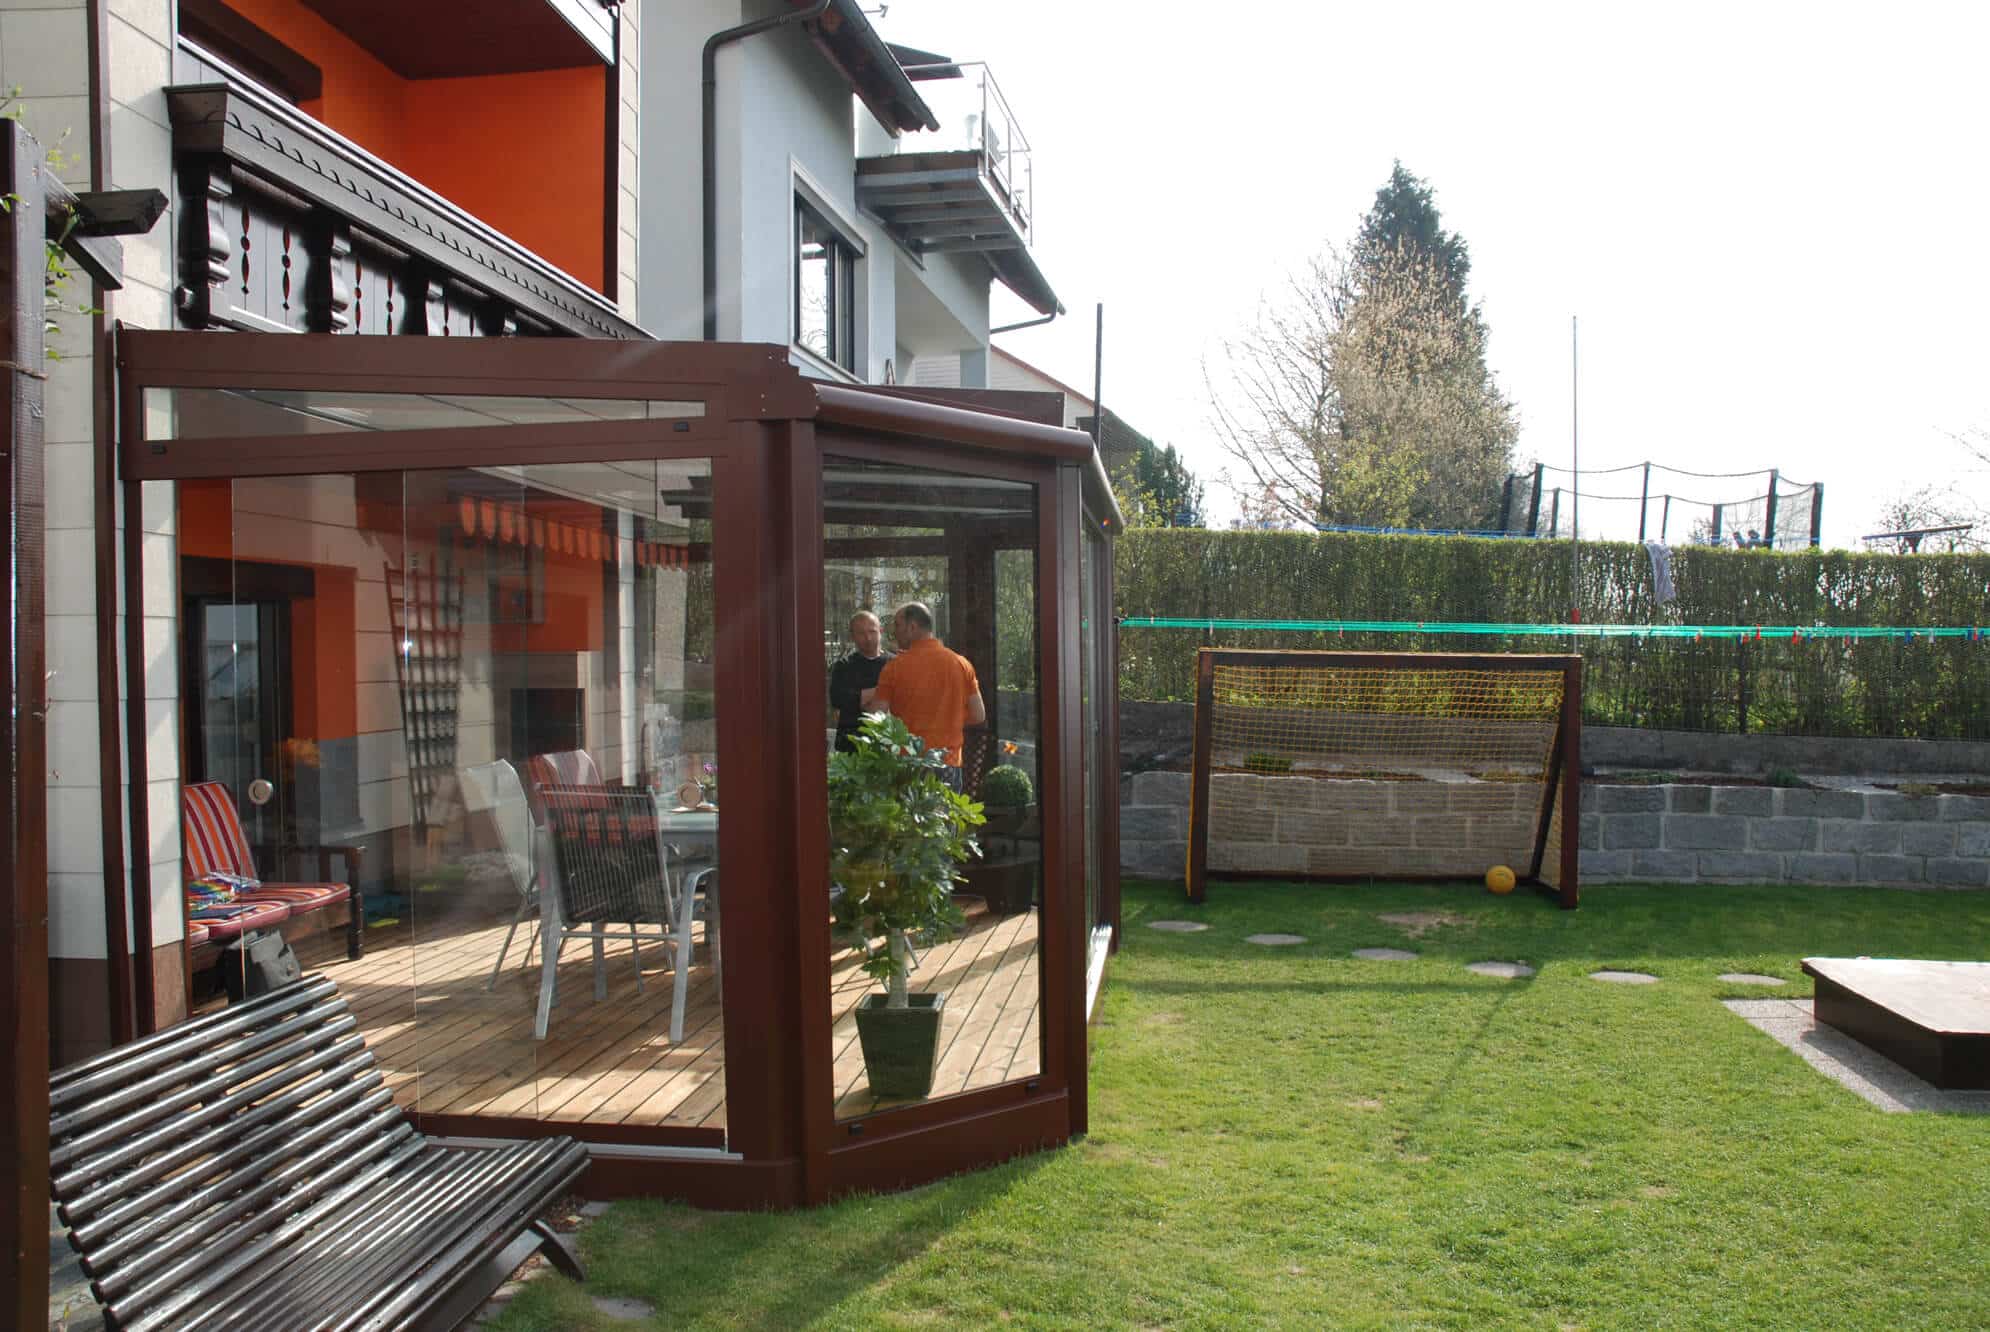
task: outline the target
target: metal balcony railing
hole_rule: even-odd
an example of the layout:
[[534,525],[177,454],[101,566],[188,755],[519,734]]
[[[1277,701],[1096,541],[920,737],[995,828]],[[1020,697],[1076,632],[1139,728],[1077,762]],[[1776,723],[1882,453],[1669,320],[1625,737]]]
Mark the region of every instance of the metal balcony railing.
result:
[[920,81],[920,93],[940,121],[942,129],[900,139],[894,144],[897,154],[970,150],[980,154],[982,172],[1003,204],[1026,245],[1030,242],[1033,199],[1031,151],[1028,139],[985,62],[947,62],[942,64],[906,66],[907,74]]

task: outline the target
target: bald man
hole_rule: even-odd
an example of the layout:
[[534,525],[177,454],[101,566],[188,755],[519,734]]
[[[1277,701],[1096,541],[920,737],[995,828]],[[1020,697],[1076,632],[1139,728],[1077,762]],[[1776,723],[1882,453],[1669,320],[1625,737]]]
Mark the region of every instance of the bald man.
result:
[[882,627],[879,618],[867,609],[853,614],[848,624],[848,636],[853,648],[832,665],[829,686],[829,699],[837,714],[835,750],[847,752],[855,750],[850,736],[862,721],[863,694],[876,686],[886,663],[892,659],[892,654],[882,649]]
[[904,720],[909,730],[945,759],[944,775],[955,790],[961,789],[962,749],[966,727],[986,724],[986,712],[974,668],[966,658],[949,650],[935,634],[932,612],[926,604],[914,600],[898,608],[892,630],[900,651],[880,674],[878,686],[865,692],[862,702],[866,708],[884,708]]

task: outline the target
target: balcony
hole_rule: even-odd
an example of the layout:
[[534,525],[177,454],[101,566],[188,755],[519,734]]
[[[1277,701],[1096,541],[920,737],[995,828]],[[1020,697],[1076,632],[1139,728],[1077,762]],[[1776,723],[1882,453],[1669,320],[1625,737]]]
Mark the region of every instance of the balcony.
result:
[[876,215],[914,255],[976,253],[983,255],[998,278],[1045,315],[1062,308],[1028,252],[1033,236],[1033,188],[1031,148],[1027,137],[984,62],[940,62],[903,67],[939,120],[941,129],[896,141],[894,153],[858,159],[856,179],[858,203]]

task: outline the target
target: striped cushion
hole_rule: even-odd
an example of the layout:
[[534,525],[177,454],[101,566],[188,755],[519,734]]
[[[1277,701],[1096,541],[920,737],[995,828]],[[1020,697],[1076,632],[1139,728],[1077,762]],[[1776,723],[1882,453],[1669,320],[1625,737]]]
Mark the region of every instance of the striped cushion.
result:
[[582,749],[533,755],[528,760],[528,774],[531,781],[540,786],[582,787],[599,787],[603,785],[598,766],[590,754]]
[[605,789],[597,764],[586,750],[573,750],[534,755],[527,759],[529,802],[535,822],[546,824],[546,810],[541,794],[542,788],[567,788],[571,793],[568,804],[572,807],[599,808],[604,802],[586,798],[585,791]]
[[197,879],[216,872],[254,878],[258,876],[234,801],[225,784],[211,781],[188,785],[183,789],[184,854],[191,877]]
[[210,940],[219,941],[232,940],[248,929],[270,928],[282,924],[291,914],[290,908],[282,902],[272,901],[197,907],[189,911],[189,918],[206,927]]
[[350,887],[344,884],[294,883],[264,883],[238,894],[238,902],[276,902],[287,905],[292,916],[346,902],[350,896]]

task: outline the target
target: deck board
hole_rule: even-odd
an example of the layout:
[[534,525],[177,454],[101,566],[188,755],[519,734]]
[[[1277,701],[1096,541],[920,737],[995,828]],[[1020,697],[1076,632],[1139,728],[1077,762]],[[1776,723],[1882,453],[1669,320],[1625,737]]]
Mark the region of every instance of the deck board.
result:
[[[695,940],[682,1044],[668,1041],[674,951],[659,941],[641,945],[641,994],[626,939],[607,944],[607,1001],[595,1001],[591,946],[573,942],[562,953],[547,1040],[532,1040],[540,968],[528,926],[517,930],[495,988],[485,989],[510,925],[509,912],[412,926],[406,922],[368,930],[364,959],[344,959],[342,940],[328,935],[306,941],[302,960],[338,983],[398,1104],[428,1113],[535,1119],[564,1124],[725,1128],[724,1034],[719,991],[701,930]],[[1028,913],[1004,918],[975,915],[961,935],[923,950],[910,988],[947,993],[936,1097],[1032,1076],[1040,1071],[1038,917]],[[832,958],[830,995],[834,1094],[839,1119],[885,1108],[868,1090],[853,1019],[856,1003],[879,985],[861,971],[856,954],[844,949]]]

